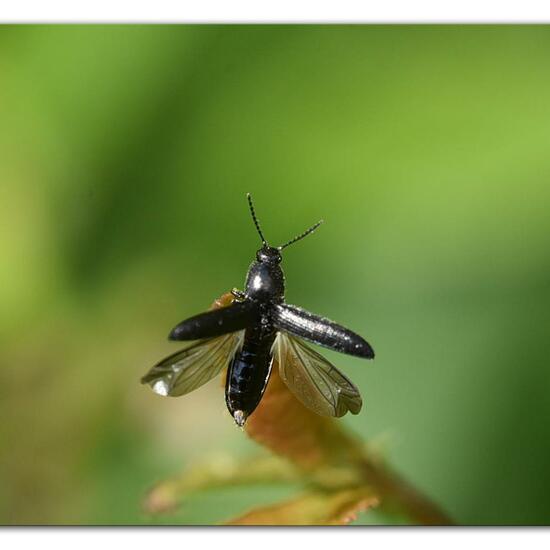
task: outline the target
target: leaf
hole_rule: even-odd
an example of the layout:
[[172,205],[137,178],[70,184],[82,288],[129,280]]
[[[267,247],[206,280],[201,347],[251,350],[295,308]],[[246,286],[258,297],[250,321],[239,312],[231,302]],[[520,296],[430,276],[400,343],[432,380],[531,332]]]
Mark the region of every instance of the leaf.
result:
[[211,310],[226,307],[232,304],[235,300],[235,299],[234,295],[230,292],[226,293],[225,293],[215,300],[211,305],[209,309]]
[[378,498],[366,489],[354,489],[335,492],[309,492],[285,502],[255,509],[235,519],[228,521],[227,525],[345,525],[356,519],[358,512],[367,510],[378,505]]
[[261,483],[295,483],[300,481],[299,473],[290,465],[271,455],[260,457],[254,459],[238,460],[229,455],[223,454],[206,458],[199,463],[186,469],[182,475],[173,477],[156,484],[148,493],[143,502],[143,508],[145,512],[153,515],[171,512],[176,509],[183,499],[195,493],[228,486],[243,486]]

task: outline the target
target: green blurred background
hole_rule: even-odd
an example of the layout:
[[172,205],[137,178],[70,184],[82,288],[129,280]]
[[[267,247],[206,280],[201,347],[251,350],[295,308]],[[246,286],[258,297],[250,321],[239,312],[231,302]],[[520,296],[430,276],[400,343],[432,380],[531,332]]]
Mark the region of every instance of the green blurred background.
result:
[[315,235],[284,253],[288,301],[340,321],[370,339],[378,355],[374,364],[327,353],[360,388],[366,405],[361,414],[341,421],[380,448],[401,473],[441,504],[458,523],[550,523],[550,372],[548,368],[550,315],[550,27],[532,26],[2,26],[0,38],[0,523],[211,523],[294,493],[295,487],[228,488],[191,497],[177,513],[162,519],[147,518],[140,509],[141,497],[152,484],[212,455],[253,456],[258,449],[231,423],[217,382],[181,399],[161,399],[138,382],[150,365],[177,348],[165,338],[175,323],[206,308],[220,294],[241,284],[259,242],[248,214],[245,193],[252,192],[266,236],[278,245],[322,217],[327,222]]

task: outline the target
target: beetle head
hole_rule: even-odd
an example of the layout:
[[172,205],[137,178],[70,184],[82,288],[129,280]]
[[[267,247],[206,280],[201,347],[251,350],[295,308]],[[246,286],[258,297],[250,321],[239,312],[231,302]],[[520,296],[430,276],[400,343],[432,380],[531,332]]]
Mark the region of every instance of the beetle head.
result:
[[256,258],[259,262],[271,264],[279,264],[282,260],[282,256],[278,248],[271,247],[266,244],[256,252]]

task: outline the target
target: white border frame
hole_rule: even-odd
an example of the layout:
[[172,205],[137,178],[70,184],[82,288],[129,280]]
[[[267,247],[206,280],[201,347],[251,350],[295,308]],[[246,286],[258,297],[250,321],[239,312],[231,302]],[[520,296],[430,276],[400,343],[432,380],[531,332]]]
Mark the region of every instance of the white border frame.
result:
[[263,0],[158,0],[152,1],[134,0],[81,0],[13,0],[0,5],[0,21],[10,23],[34,22],[53,23],[71,23],[75,22],[92,23],[251,23],[415,23],[519,23],[550,22],[550,3],[539,0],[525,0],[519,1],[497,0],[389,0],[374,2],[363,0]]

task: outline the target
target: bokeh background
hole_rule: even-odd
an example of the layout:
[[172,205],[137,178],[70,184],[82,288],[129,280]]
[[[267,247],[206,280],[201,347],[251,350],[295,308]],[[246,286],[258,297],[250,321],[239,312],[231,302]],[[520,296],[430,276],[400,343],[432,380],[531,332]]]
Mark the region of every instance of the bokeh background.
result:
[[[2,26],[0,40],[0,523],[209,523],[221,521],[256,504],[273,502],[296,491],[292,486],[234,487],[192,496],[179,511],[165,518],[146,517],[139,502],[150,485],[212,455],[253,456],[259,450],[235,427],[225,411],[222,388],[215,382],[179,400],[160,398],[138,382],[152,364],[178,347],[165,339],[173,324],[206,308],[220,294],[241,284],[259,242],[248,213],[244,193],[252,191],[267,238],[278,245],[322,217],[327,222],[315,235],[286,251],[287,300],[339,321],[370,339],[378,355],[374,363],[327,354],[361,388],[366,406],[360,415],[341,422],[377,447],[400,472],[439,503],[460,524],[550,524],[550,371],[548,366],[550,315],[550,27],[532,26]],[[362,515],[358,523],[387,522],[387,518]]]

